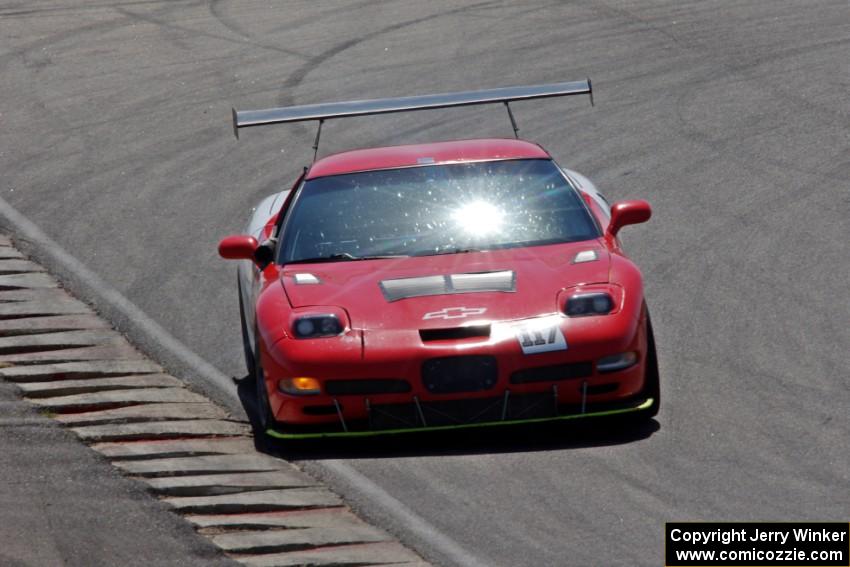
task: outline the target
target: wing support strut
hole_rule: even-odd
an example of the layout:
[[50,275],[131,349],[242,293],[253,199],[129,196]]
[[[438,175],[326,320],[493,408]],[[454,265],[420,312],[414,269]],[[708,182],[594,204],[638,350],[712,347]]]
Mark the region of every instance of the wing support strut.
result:
[[322,128],[325,119],[320,119],[318,122],[318,127],[314,143],[312,147],[314,151],[313,162],[316,161],[319,145]]
[[508,101],[505,101],[504,104],[508,114],[514,133],[515,139],[519,139],[518,132],[519,134],[519,129],[516,122]]

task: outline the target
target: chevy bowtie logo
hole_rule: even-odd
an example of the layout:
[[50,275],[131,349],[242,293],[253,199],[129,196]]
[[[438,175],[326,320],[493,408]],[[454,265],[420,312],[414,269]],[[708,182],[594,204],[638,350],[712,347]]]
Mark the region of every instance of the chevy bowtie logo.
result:
[[483,308],[449,307],[439,311],[427,313],[423,316],[423,320],[427,320],[440,318],[447,319],[455,319],[484,314],[487,309]]

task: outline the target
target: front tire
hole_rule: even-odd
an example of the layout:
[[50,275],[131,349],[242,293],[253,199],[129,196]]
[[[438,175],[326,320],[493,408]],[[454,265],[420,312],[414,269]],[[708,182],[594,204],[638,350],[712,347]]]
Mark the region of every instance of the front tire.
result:
[[647,311],[647,356],[645,374],[645,383],[641,393],[641,398],[645,399],[651,397],[653,400],[652,404],[646,409],[640,412],[640,417],[647,420],[657,415],[660,408],[660,374],[659,372],[655,340],[650,317]]
[[260,429],[264,432],[269,429],[275,429],[278,424],[271,410],[266,386],[266,382],[259,352],[259,346],[258,344],[253,356],[254,361],[254,376],[256,391],[257,418]]
[[249,376],[256,376],[256,367],[255,356],[249,338],[248,329],[246,321],[242,290],[241,289],[241,281],[237,274],[237,283],[240,318],[243,348],[247,371]]

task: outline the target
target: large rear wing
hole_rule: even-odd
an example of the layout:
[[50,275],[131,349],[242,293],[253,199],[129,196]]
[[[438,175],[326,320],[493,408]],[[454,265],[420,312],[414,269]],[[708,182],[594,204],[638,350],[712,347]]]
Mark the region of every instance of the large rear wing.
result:
[[382,114],[475,105],[502,103],[506,106],[516,136],[518,131],[509,103],[514,101],[588,94],[593,105],[591,80],[566,82],[543,85],[507,87],[473,91],[415,96],[305,105],[258,110],[238,111],[234,108],[233,117],[234,133],[238,139],[239,129],[243,128],[283,123],[307,121],[319,121],[320,125],[325,120],[339,118]]

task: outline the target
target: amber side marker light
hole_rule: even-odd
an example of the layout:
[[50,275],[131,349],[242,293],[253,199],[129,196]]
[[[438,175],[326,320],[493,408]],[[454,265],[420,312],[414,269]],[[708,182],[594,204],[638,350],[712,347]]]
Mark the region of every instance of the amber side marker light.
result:
[[296,377],[294,378],[287,378],[279,380],[278,385],[278,389],[282,392],[294,395],[308,395],[319,394],[321,390],[320,382],[316,379],[311,377]]

